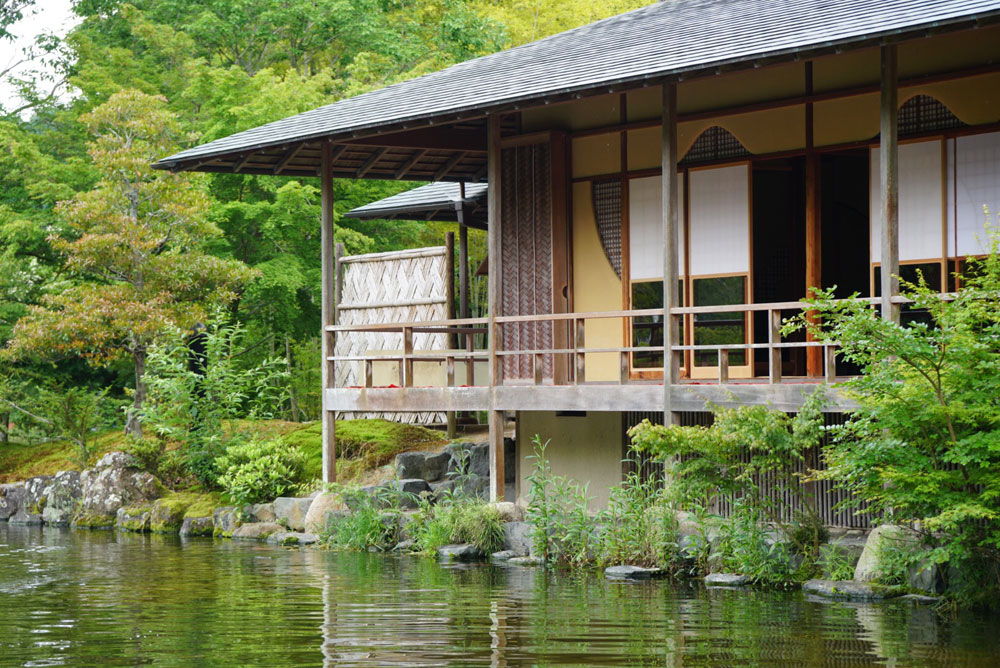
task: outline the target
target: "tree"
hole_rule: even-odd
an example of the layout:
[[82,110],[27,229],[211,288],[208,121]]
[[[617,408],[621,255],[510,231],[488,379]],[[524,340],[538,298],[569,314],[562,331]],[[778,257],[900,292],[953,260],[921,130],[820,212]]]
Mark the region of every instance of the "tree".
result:
[[125,426],[128,434],[141,435],[141,410],[146,397],[144,378],[148,347],[166,331],[175,327],[187,328],[204,319],[207,305],[230,302],[253,273],[241,263],[212,256],[205,251],[206,242],[220,235],[219,229],[204,217],[210,203],[198,178],[152,171],[151,162],[171,152],[180,133],[175,117],[165,109],[165,100],[134,90],[120,91],[82,119],[94,137],[88,150],[101,176],[95,187],[59,204],[57,211],[76,238],[51,240],[65,258],[65,268],[75,279],[67,289],[44,296],[43,305],[31,307],[15,328],[5,354],[12,357],[35,356],[49,357],[78,354],[100,363],[126,354],[134,366],[135,387],[133,405]]

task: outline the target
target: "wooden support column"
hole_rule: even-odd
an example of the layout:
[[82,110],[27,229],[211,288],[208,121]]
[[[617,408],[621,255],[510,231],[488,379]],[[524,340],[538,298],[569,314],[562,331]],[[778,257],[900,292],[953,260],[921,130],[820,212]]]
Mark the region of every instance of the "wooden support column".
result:
[[882,318],[899,324],[900,305],[892,303],[892,298],[899,295],[898,192],[898,129],[897,50],[895,45],[881,46],[880,161],[881,213],[881,262],[880,277]]
[[[454,260],[454,246],[455,236],[454,232],[447,232],[445,245],[446,249],[446,265],[445,269],[446,279],[446,318],[450,320],[455,319],[455,294],[454,285],[455,281]],[[455,439],[457,432],[457,416],[455,411],[448,411],[446,414],[448,439]],[[458,336],[451,333],[448,337],[448,348],[454,348],[458,346]],[[454,368],[454,359],[449,357],[451,370],[449,386],[453,386]]]
[[677,173],[677,103],[676,84],[672,82],[663,83],[662,98],[662,144],[661,148],[662,192],[662,231],[664,242],[663,272],[664,320],[663,386],[664,392],[664,424],[676,423],[676,416],[672,408],[671,387],[679,382],[679,359],[672,349],[676,345],[680,345],[678,321],[671,313],[671,309],[681,306],[678,287],[679,275],[679,237],[677,228],[678,212]]
[[335,354],[334,334],[326,330],[335,323],[336,301],[334,243],[334,217],[333,168],[332,145],[325,141],[322,145],[321,183],[321,271],[322,371],[323,405],[322,418],[322,478],[325,483],[336,482],[335,443],[335,407],[326,404],[326,390],[334,387],[335,379],[335,363],[328,359]]
[[[814,110],[812,101],[805,104],[806,124],[806,166],[805,267],[806,297],[814,297],[813,288],[822,287],[822,262],[820,156],[814,149]],[[823,373],[823,349],[819,347],[808,347],[806,351],[806,371],[808,377],[820,377]],[[813,93],[813,63],[808,61],[805,65],[806,79],[806,95],[810,97]],[[818,319],[815,310],[806,313],[809,323],[816,323]],[[808,330],[806,334],[807,341],[814,341],[816,337]]]
[[502,383],[502,358],[496,354],[502,347],[500,326],[494,321],[497,316],[502,315],[501,226],[501,173],[500,116],[492,113],[488,118],[488,311],[490,408],[488,416],[490,471],[490,500],[495,501],[505,501],[504,432],[505,415],[503,410],[497,410],[495,388]]

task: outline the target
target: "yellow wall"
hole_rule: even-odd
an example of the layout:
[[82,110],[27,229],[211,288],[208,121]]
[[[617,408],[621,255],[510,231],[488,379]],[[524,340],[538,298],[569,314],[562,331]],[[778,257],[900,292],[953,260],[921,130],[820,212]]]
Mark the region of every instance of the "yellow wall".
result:
[[523,132],[550,130],[559,130],[576,131],[613,125],[620,122],[620,97],[617,93],[550,105],[522,111],[521,120]]
[[535,453],[531,440],[537,434],[543,443],[549,441],[546,454],[554,474],[565,476],[583,485],[589,483],[590,509],[597,510],[607,506],[610,488],[621,482],[622,438],[622,413],[589,412],[583,417],[558,417],[552,412],[534,412],[519,412],[517,453],[519,477],[518,486],[518,502],[527,504],[528,486],[526,478],[533,471],[534,461],[526,458]]
[[[622,284],[606,256],[600,241],[594,216],[590,182],[573,183],[573,244],[574,312],[614,311],[622,309]],[[622,346],[624,338],[622,319],[613,319],[588,320],[585,324],[585,346],[590,348]],[[619,376],[619,357],[613,353],[588,353],[586,357],[586,381],[617,380]]]
[[574,138],[572,144],[572,166],[571,173],[573,177],[586,177],[619,172],[621,168],[621,146],[620,133],[615,132]]

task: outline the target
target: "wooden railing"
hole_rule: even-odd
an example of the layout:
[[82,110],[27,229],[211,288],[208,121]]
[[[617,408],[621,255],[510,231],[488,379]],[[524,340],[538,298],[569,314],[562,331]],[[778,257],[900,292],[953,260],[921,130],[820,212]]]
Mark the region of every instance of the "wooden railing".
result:
[[[326,358],[331,362],[356,362],[364,365],[364,387],[372,387],[373,365],[379,362],[398,363],[398,384],[405,388],[414,386],[414,363],[445,363],[447,387],[456,386],[455,362],[466,361],[466,375],[461,384],[475,386],[474,367],[475,362],[488,362],[493,368],[497,384],[544,384],[550,380],[554,385],[587,383],[587,355],[612,354],[619,356],[617,383],[663,382],[661,379],[640,379],[633,377],[632,355],[662,351],[661,347],[625,345],[586,347],[586,323],[590,321],[664,317],[664,309],[645,309],[596,312],[503,316],[422,322],[362,325],[337,325],[327,328],[332,333],[351,332],[397,333],[402,335],[401,351],[357,356],[333,356]],[[672,355],[683,356],[686,351],[716,353],[717,383],[730,383],[730,354],[742,350],[750,360],[756,350],[767,350],[767,383],[783,383],[782,350],[818,348],[823,351],[823,373],[814,380],[833,381],[836,375],[835,360],[837,345],[818,341],[793,341],[781,340],[782,312],[808,309],[808,304],[800,302],[679,307],[671,309],[671,317],[679,320],[691,316],[688,321],[700,314],[741,314],[747,332],[753,331],[749,322],[755,313],[766,312],[768,340],[762,343],[745,342],[737,343],[676,345],[671,348]],[[562,323],[565,335],[561,344],[542,348],[508,350],[503,347],[503,326],[516,323],[553,323]],[[413,349],[413,336],[416,332],[461,335],[466,342],[465,350],[419,351]],[[530,357],[533,374],[530,378],[504,379],[501,371],[505,357]],[[562,376],[544,377],[544,361],[547,356],[564,358],[566,371]],[[475,349],[473,343],[476,334],[489,334],[487,347]],[[865,298],[860,301],[877,304],[878,298]],[[906,303],[905,298],[894,298],[893,302]],[[751,376],[762,381],[766,376]]]

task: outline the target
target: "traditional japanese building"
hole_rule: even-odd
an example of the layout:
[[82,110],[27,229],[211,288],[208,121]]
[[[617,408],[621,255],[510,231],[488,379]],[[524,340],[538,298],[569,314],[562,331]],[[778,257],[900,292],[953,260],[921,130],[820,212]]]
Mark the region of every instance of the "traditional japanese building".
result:
[[[858,372],[828,348],[800,334],[783,338],[779,325],[817,285],[869,300],[887,318],[914,317],[898,297],[898,277],[921,275],[942,293],[953,289],[964,258],[984,253],[985,208],[1000,209],[1000,2],[983,0],[677,0],[663,2],[189,149],[157,163],[163,169],[320,177],[323,197],[325,471],[332,477],[335,411],[487,411],[492,435],[494,495],[503,495],[502,439],[505,420],[516,417],[520,469],[534,433],[552,441],[549,452],[555,471],[589,483],[598,505],[621,476],[624,430],[646,415],[691,423],[703,419],[706,405],[769,404],[793,412],[814,386]],[[332,202],[334,178],[405,179],[487,185],[489,317],[374,326],[397,341],[394,354],[338,356]],[[486,346],[457,348],[423,362],[415,332],[488,333]],[[358,365],[370,380],[377,365],[398,366],[399,383],[340,388],[335,379],[341,365]],[[414,384],[415,367],[444,363],[447,382],[433,387]],[[488,364],[488,378],[478,384],[455,378],[454,365],[471,360]],[[833,415],[848,406],[834,388],[828,409]]]

